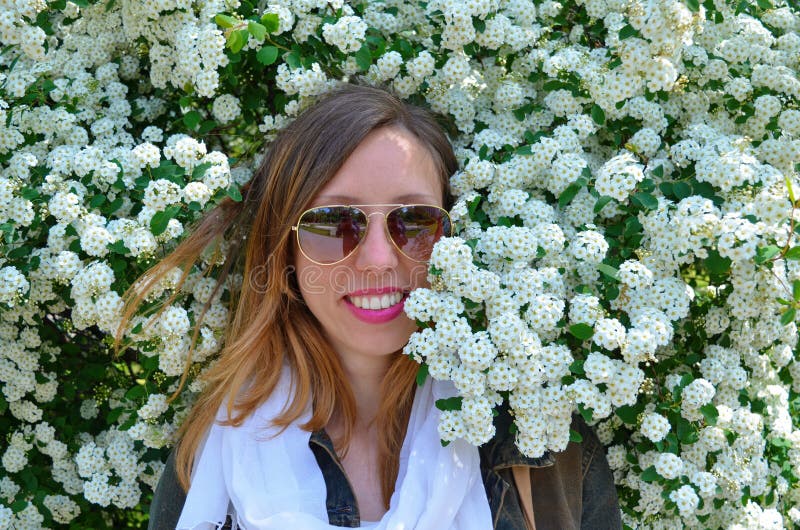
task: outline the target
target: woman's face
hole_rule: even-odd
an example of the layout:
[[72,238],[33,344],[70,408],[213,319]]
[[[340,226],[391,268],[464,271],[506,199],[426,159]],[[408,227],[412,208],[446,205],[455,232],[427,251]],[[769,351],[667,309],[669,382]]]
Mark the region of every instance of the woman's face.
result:
[[[326,205],[358,205],[369,217],[367,234],[356,250],[342,261],[333,265],[316,265],[295,248],[295,265],[299,288],[306,303],[321,325],[325,334],[349,372],[360,372],[385,365],[389,354],[403,347],[416,327],[401,309],[410,290],[427,285],[427,264],[413,261],[400,253],[389,238],[385,226],[384,214],[391,210],[392,206],[360,206],[364,205],[421,203],[442,206],[442,185],[433,158],[425,147],[411,134],[402,128],[384,127],[369,134],[350,156],[334,177],[316,196],[308,208]],[[387,304],[386,295],[390,307],[373,310],[359,308],[367,302]]]

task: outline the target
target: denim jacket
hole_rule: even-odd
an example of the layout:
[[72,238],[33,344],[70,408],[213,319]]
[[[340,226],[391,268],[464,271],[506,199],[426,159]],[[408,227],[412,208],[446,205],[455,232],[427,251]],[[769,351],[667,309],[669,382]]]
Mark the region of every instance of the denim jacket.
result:
[[[559,453],[548,453],[538,458],[528,458],[520,453],[508,431],[509,417],[502,413],[496,420],[497,434],[494,439],[480,448],[481,471],[493,519],[493,530],[526,530],[525,521],[512,475],[512,466],[525,466],[530,467],[534,515],[536,530],[617,530],[622,528],[616,490],[603,448],[593,431],[578,417],[574,417],[572,426],[582,437],[582,443],[570,442],[567,448]],[[317,460],[325,480],[327,493],[326,503],[330,525],[344,527],[360,527],[360,518],[356,500],[330,438],[323,429],[311,434],[309,445]],[[156,490],[150,510],[149,530],[174,530],[185,500],[185,494],[178,482],[174,464],[174,457],[171,453]]]

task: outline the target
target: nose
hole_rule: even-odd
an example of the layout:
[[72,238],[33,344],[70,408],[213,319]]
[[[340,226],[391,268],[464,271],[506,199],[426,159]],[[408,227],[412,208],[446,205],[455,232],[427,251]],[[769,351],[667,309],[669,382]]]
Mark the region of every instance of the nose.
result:
[[380,212],[374,212],[368,215],[369,219],[367,232],[356,253],[355,260],[355,267],[360,270],[386,270],[394,268],[398,265],[398,261],[397,250],[390,240],[385,225],[385,216]]

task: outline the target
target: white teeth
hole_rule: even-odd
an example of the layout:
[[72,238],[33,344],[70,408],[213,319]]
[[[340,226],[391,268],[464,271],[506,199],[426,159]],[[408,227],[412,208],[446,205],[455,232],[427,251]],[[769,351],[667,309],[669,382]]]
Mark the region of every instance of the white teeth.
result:
[[403,297],[403,292],[396,291],[391,293],[380,296],[354,296],[348,297],[352,304],[360,308],[374,310],[385,309],[399,303]]

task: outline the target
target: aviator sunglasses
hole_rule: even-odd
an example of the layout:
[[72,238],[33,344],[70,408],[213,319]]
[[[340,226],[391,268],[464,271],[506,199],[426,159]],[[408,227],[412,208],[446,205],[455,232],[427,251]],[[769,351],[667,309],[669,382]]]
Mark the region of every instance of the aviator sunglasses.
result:
[[[421,204],[374,204],[372,205],[335,205],[314,207],[303,212],[292,230],[296,232],[298,247],[305,257],[318,265],[331,265],[344,260],[354,252],[366,237],[371,215],[383,215],[385,228],[393,244],[403,255],[416,262],[427,262],[430,258],[434,244],[442,237],[452,235],[452,223],[446,210],[437,206]],[[394,207],[386,213],[380,212],[367,213],[360,207],[390,207]]]

